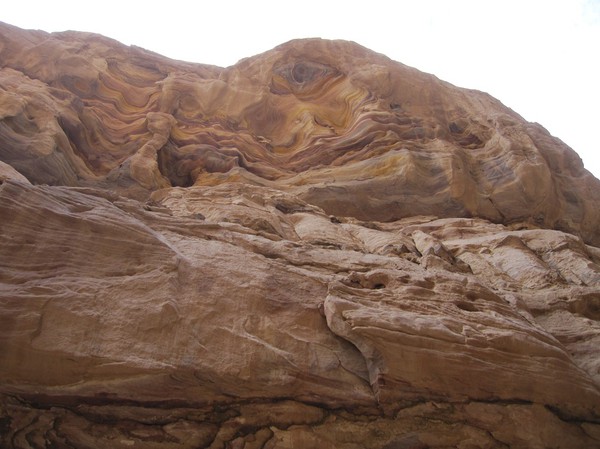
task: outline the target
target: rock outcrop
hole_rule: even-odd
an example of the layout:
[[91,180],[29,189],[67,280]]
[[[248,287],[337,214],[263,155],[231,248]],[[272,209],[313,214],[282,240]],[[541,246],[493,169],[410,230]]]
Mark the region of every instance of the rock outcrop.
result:
[[600,447],[600,182],[585,170],[577,154],[538,125],[529,123],[485,93],[460,89],[347,41],[296,40],[227,68],[178,62],[95,35],[73,32],[50,34],[0,25],[0,446],[10,448],[380,448]]

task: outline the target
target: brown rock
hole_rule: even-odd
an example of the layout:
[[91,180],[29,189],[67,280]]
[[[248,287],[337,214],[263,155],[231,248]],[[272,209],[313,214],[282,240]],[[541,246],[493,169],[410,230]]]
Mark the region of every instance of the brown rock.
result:
[[24,31],[4,24],[0,29],[3,90],[0,111],[3,122],[0,138],[12,145],[2,147],[0,157],[36,184],[112,186],[122,194],[142,198],[150,191],[169,186],[214,185],[236,180],[291,191],[335,216],[352,216],[364,220],[391,221],[414,215],[480,217],[496,222],[522,222],[579,233],[587,243],[600,244],[600,183],[584,169],[579,156],[537,124],[531,124],[487,94],[460,89],[349,42],[314,40],[293,41],[225,69],[172,61],[135,47],[128,48],[100,36],[71,32],[55,34]]
[[484,93],[462,90],[348,42],[313,40],[291,42],[226,69],[178,62],[98,36],[79,33],[45,34],[2,25],[0,29],[0,406],[0,446],[10,448],[297,448],[600,447],[600,281],[599,182],[584,170],[576,154],[540,127],[528,123]]
[[12,180],[27,183],[29,184],[29,181],[21,174],[11,166],[1,161],[0,162],[0,184],[8,180]]

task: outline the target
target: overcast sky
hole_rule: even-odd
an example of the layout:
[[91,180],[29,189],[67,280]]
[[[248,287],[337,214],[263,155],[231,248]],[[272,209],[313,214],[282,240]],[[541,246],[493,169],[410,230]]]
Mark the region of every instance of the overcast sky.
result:
[[587,168],[600,178],[600,144],[597,136],[600,124],[600,0],[418,0],[362,1],[344,0],[260,1],[256,0],[168,1],[105,0],[101,2],[58,0],[5,1],[0,11],[0,20],[23,28],[61,31],[69,29],[99,33],[128,44],[134,44],[176,59],[226,66],[295,38],[314,37],[352,40],[403,63],[433,74],[456,85],[486,91],[530,121],[538,122],[578,152]]

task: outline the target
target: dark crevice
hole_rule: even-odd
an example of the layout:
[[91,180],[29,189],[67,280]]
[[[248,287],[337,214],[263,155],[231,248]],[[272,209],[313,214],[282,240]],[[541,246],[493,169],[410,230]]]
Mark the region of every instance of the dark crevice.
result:
[[170,141],[157,152],[157,161],[159,170],[162,175],[167,178],[173,187],[189,187],[194,184],[194,180],[192,179],[190,171],[181,170],[175,156],[176,146]]
[[473,304],[465,301],[460,301],[455,303],[456,307],[464,311],[471,312],[476,312],[480,310]]
[[583,419],[555,406],[548,405],[543,406],[554,415],[562,421],[569,423],[576,424],[582,424],[587,423],[596,424],[600,425],[600,416],[596,416],[591,419]]

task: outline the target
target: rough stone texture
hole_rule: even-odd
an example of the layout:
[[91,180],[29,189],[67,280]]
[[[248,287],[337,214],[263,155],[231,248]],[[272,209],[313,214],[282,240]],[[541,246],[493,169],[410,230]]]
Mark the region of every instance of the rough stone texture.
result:
[[600,448],[600,182],[586,172],[576,154],[538,125],[530,124],[486,94],[460,89],[351,43],[314,40],[294,41],[225,69],[174,61],[94,35],[75,33],[46,34],[0,25],[0,369],[0,448],[224,448],[239,449],[328,448]]

